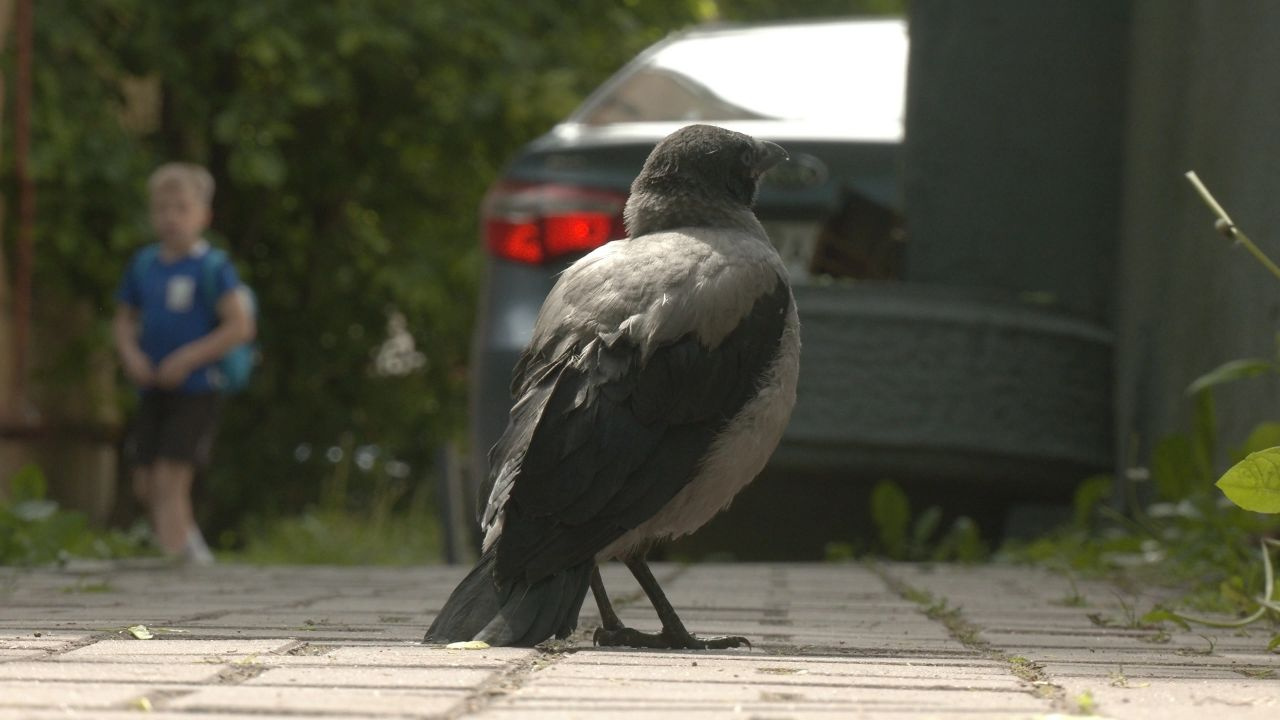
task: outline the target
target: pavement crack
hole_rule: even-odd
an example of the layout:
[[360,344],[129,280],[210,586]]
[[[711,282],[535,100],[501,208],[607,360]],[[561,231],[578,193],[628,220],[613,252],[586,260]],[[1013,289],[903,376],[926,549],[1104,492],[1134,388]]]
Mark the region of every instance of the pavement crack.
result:
[[325,644],[319,644],[307,641],[295,641],[281,648],[276,650],[271,654],[290,656],[314,656],[323,655],[331,651],[340,647],[339,645]]
[[968,650],[985,659],[1000,663],[1013,675],[1028,686],[1028,692],[1033,696],[1050,701],[1055,709],[1074,712],[1078,703],[1069,702],[1064,688],[1055,682],[1040,664],[1021,656],[1011,655],[997,648],[981,636],[982,627],[965,618],[962,607],[950,605],[946,598],[937,598],[928,591],[914,586],[892,574],[879,563],[869,562],[866,567],[874,573],[895,593],[904,599],[916,604],[920,612],[946,628],[950,636]]
[[90,635],[67,641],[66,643],[56,648],[46,650],[46,654],[43,659],[54,658],[71,652],[78,649],[92,645],[102,640],[112,639],[118,635],[115,631],[102,631]]
[[569,649],[560,641],[553,641],[544,648],[540,648],[530,655],[512,663],[503,671],[495,673],[470,691],[465,698],[444,714],[443,718],[450,720],[481,712],[500,699],[510,696],[519,691],[526,683],[532,674],[551,666],[570,654]]

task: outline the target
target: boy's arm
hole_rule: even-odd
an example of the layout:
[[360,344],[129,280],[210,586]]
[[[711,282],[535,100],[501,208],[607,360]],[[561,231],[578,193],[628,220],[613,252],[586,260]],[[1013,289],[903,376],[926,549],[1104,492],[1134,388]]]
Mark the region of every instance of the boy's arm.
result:
[[139,314],[136,308],[126,303],[118,303],[112,324],[112,334],[115,347],[126,374],[134,383],[141,387],[150,386],[154,381],[155,371],[150,360],[138,345],[139,329]]
[[224,293],[216,305],[220,320],[218,326],[208,334],[177,349],[162,360],[156,374],[156,381],[161,387],[174,388],[182,384],[188,375],[196,369],[219,359],[236,346],[252,340],[256,333],[256,325],[243,290],[238,287]]

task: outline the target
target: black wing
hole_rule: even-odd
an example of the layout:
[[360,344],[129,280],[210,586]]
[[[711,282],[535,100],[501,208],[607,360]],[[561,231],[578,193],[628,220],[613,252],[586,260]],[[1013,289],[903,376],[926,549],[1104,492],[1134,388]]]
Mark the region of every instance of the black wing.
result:
[[756,393],[761,378],[777,354],[792,299],[787,284],[780,278],[771,293],[759,297],[738,326],[714,349],[705,348],[692,333],[657,348],[643,363],[640,349],[625,336],[588,346],[594,354],[587,362],[571,363],[573,356],[584,350],[585,343],[553,358],[523,357],[516,382],[523,390],[508,427],[491,454],[493,473],[517,466],[490,502],[505,502],[494,575],[500,585],[521,576],[529,583],[590,559],[624,533],[649,519],[695,476],[698,464],[722,428]]

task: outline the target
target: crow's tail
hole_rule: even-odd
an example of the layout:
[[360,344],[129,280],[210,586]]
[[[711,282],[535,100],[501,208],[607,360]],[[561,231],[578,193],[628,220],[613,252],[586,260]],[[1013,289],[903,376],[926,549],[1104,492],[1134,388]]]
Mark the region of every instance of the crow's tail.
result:
[[434,643],[480,640],[494,646],[532,646],[552,636],[565,638],[576,628],[579,611],[589,586],[592,562],[575,566],[532,583],[517,579],[500,589],[493,579],[495,549],[491,548],[485,552],[471,571],[454,590],[428,630],[423,642]]

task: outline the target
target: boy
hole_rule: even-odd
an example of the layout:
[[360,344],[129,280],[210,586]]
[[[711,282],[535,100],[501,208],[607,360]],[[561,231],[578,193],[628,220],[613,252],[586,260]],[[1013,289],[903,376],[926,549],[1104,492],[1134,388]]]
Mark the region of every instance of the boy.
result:
[[133,482],[135,495],[147,506],[157,542],[168,556],[202,564],[213,560],[194,519],[190,492],[195,468],[209,459],[217,415],[218,395],[209,367],[234,347],[250,340],[255,334],[254,320],[232,264],[223,262],[212,277],[213,291],[204,286],[210,282],[204,261],[210,247],[201,234],[210,226],[214,181],[207,169],[188,163],[168,163],[155,170],[148,181],[151,224],[158,240],[155,250],[140,250],[131,260],[116,295],[118,303],[113,323],[113,341],[127,376],[142,391],[133,440],[137,451]]

